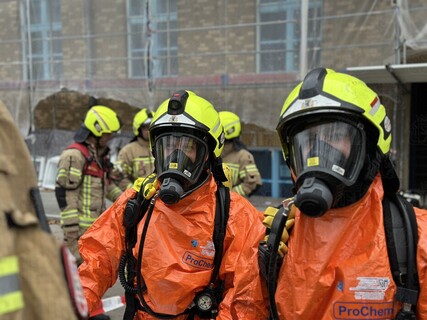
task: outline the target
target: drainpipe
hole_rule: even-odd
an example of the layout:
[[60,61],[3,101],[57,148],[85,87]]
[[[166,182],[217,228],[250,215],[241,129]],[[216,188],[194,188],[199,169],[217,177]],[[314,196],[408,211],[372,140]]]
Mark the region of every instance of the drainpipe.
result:
[[92,43],[93,30],[92,17],[94,16],[92,10],[92,0],[83,1],[84,5],[84,16],[86,35],[86,48],[87,52],[86,67],[86,76],[85,74],[86,82],[86,90],[90,84],[93,77],[93,41]]
[[154,70],[152,68],[153,65],[152,60],[153,59],[152,54],[152,24],[151,9],[152,11],[150,0],[146,0],[146,14],[147,18],[145,30],[143,37],[145,36],[146,42],[146,55],[144,60],[147,83],[146,87],[150,102],[150,108],[154,111],[154,93],[153,89],[154,85]]
[[395,35],[394,42],[395,64],[400,64],[401,62],[401,43],[400,39],[401,31],[400,27],[399,22],[401,18],[400,8],[398,4],[398,0],[392,0],[392,8],[394,9],[394,13]]
[[301,3],[301,28],[300,51],[300,80],[303,80],[307,72],[307,46],[308,24],[308,0],[302,0]]
[[34,90],[33,75],[32,42],[31,28],[30,9],[30,0],[26,0],[26,23],[27,39],[28,47],[27,45],[28,55],[28,71],[27,69],[28,75],[28,80],[27,78],[28,83],[29,103],[29,130],[28,135],[32,134],[35,130],[34,119],[33,104],[34,96],[33,92]]

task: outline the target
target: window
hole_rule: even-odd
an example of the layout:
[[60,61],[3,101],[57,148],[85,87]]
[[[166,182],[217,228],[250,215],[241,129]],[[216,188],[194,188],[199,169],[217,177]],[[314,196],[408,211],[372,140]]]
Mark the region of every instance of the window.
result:
[[127,10],[128,22],[128,55],[129,61],[128,65],[130,78],[146,78],[148,69],[146,64],[147,60],[147,30],[147,15],[146,8],[147,4],[146,1],[138,0],[128,0]]
[[[25,60],[31,62],[32,78],[36,80],[47,80],[60,79],[63,74],[63,58],[61,34],[62,25],[61,23],[60,0],[34,0],[27,2],[30,6],[29,11],[29,15],[24,14],[25,19],[29,31],[27,35],[30,42],[25,51]],[[25,8],[24,13],[29,9]]]
[[[136,0],[128,0],[128,4],[129,56],[129,69],[131,78],[146,78],[152,76],[158,77],[176,75],[178,71],[177,44],[177,0],[163,0],[149,1],[149,8],[146,1]],[[151,17],[149,24],[147,18],[147,9],[149,9]],[[152,62],[147,65],[147,61]]]
[[[259,4],[258,17],[259,21],[258,34],[258,68],[259,72],[290,72],[299,70],[300,27],[301,0],[259,0]],[[309,1],[307,47],[309,65],[317,65],[320,58],[319,52],[320,32],[321,23],[319,17],[321,16],[322,2],[321,0]]]
[[153,28],[155,31],[153,41],[153,56],[154,70],[156,77],[177,75],[178,71],[178,60],[177,56],[178,52],[177,39],[177,0],[157,0],[152,2],[153,4],[152,16],[153,20]]

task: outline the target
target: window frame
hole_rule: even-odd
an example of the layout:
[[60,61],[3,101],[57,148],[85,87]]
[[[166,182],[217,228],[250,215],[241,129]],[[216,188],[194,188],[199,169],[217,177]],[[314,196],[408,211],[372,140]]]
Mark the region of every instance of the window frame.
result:
[[[298,72],[300,60],[296,61],[295,56],[299,58],[300,31],[297,24],[299,19],[294,18],[296,12],[301,10],[301,0],[257,0],[257,44],[256,69],[257,73],[271,73]],[[274,13],[285,12],[285,20],[278,20],[286,24],[285,36],[281,38],[270,40],[272,39],[262,40],[262,27],[275,22],[273,21],[263,21],[261,15],[268,12]],[[263,53],[274,52],[274,50],[263,50],[263,44],[270,45],[275,43],[284,43],[284,49],[278,49],[277,54],[281,54],[281,51],[284,51],[283,58],[284,63],[280,66],[276,65],[267,70],[263,68]],[[315,1],[309,1],[309,10],[318,10],[318,15],[322,16],[323,0],[317,0]],[[307,44],[321,42],[321,24],[316,36],[310,33],[308,29]],[[311,45],[308,45],[308,50],[312,51],[317,49]],[[313,19],[309,17],[309,22],[316,21],[317,18]],[[320,55],[316,59],[320,61]],[[312,53],[317,55],[317,51]]]
[[[177,30],[178,24],[177,2],[175,5],[175,11],[171,11],[171,2],[176,0],[157,0],[152,3],[153,7],[152,12],[153,29],[157,31],[155,34],[159,34],[166,33],[166,45],[161,47],[159,37],[153,37],[152,55],[154,67],[154,75],[157,77],[169,77],[178,75],[178,48],[177,44],[178,32]],[[166,3],[166,12],[159,12],[160,8],[160,2],[163,1]],[[161,31],[157,25],[161,23],[165,23],[166,25],[165,31]],[[165,59],[166,63],[166,71],[164,71],[163,64],[160,62]],[[171,26],[174,22],[176,26]],[[176,39],[172,39],[175,34]],[[176,46],[172,45],[175,41]],[[174,71],[174,62],[176,66]],[[164,51],[166,54],[162,54]]]
[[[142,7],[146,9],[147,1],[145,0],[127,0],[126,3],[127,31],[128,74],[128,77],[132,79],[147,79],[148,76],[147,71],[148,70],[147,65],[148,48],[147,45],[147,25],[148,21],[146,11],[147,10],[143,10],[142,14],[134,14],[131,9],[132,9],[131,1],[135,1],[141,3]],[[141,26],[141,36],[142,38],[140,42],[141,43],[146,45],[142,47],[137,47],[133,45],[133,26]],[[135,60],[139,58],[139,52],[142,58],[140,62],[144,64],[141,67],[141,74],[135,70],[134,63],[136,63]]]
[[[24,28],[27,34],[23,33],[23,37],[28,39],[24,47],[23,53],[24,65],[27,67],[24,73],[26,79],[33,78],[33,80],[58,80],[64,75],[63,62],[63,52],[61,34],[62,30],[62,26],[60,8],[61,0],[37,0],[39,1],[24,2],[21,8],[21,14]],[[59,10],[59,15],[55,15],[54,9],[52,11],[53,2],[57,2],[56,5]],[[34,52],[36,41],[40,43],[41,52]],[[36,12],[37,8],[38,19],[34,19]],[[33,37],[34,32],[40,35],[37,37]],[[40,21],[36,23],[31,22],[36,20]],[[55,41],[59,42],[59,46],[56,45]],[[30,3],[30,9],[26,6]],[[35,4],[40,5],[35,8]],[[40,64],[40,69],[36,66]],[[59,50],[55,51],[56,46]],[[41,72],[36,72],[41,69]]]

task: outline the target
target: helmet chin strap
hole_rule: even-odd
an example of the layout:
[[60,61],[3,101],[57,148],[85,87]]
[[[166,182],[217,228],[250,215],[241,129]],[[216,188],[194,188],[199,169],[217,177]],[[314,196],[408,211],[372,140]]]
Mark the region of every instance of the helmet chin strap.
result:
[[95,149],[95,151],[97,158],[100,158],[106,155],[108,149],[108,145],[101,147],[99,142],[101,138],[102,137],[97,137],[95,136],[91,133],[89,137],[86,139],[86,143],[88,143],[91,147]]

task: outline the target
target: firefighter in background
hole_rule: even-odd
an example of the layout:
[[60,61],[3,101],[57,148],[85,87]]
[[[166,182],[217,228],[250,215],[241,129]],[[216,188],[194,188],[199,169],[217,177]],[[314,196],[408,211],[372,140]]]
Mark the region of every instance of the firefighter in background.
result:
[[[391,272],[384,225],[383,198],[387,195],[395,195],[399,187],[399,181],[389,156],[391,140],[391,125],[385,109],[375,92],[357,78],[325,68],[316,68],[308,73],[302,82],[290,94],[284,103],[277,128],[286,162],[291,171],[295,186],[294,226],[288,241],[287,251],[278,278],[275,298],[279,319],[353,319],[358,318],[381,319],[393,319],[400,313],[399,319],[415,319],[415,312],[418,319],[427,319],[427,211],[414,208],[418,227],[417,265],[420,287],[416,309],[409,303],[403,306],[403,314],[399,310],[403,304],[395,300],[403,296],[396,288],[395,275]],[[401,317],[404,313],[411,317]]]
[[[27,147],[10,113],[4,104],[0,101],[0,206],[1,210],[0,225],[1,242],[0,251],[0,318],[4,320],[49,319],[62,319],[67,320],[84,319],[87,315],[87,305],[80,287],[75,259],[65,247],[61,248],[60,244],[50,232],[37,186],[37,180],[33,164]],[[73,289],[69,291],[66,279],[66,274],[73,280],[70,284]],[[72,301],[76,302],[74,309]]]
[[139,177],[146,177],[154,171],[154,159],[151,153],[148,136],[148,129],[152,119],[153,115],[151,111],[145,108],[135,114],[133,121],[133,132],[135,136],[130,143],[124,146],[119,152],[114,170],[114,176],[118,177],[116,183],[123,191],[133,186],[134,181]]
[[121,190],[110,180],[110,172],[113,166],[109,160],[109,149],[107,145],[113,134],[119,131],[121,125],[117,114],[110,108],[98,105],[89,108],[82,125],[76,133],[74,138],[75,142],[70,145],[61,153],[57,170],[55,194],[60,209],[61,223],[64,234],[64,242],[76,258],[79,265],[82,261],[78,251],[77,242],[79,238],[101,214],[106,208],[106,198],[114,202],[120,196]]
[[221,122],[224,128],[225,136],[225,143],[222,155],[223,162],[232,170],[232,182],[233,186],[232,190],[244,196],[248,197],[259,188],[262,184],[261,176],[257,167],[253,156],[247,149],[240,139],[241,131],[241,122],[239,117],[235,113],[228,111],[221,111],[219,114]]
[[[137,306],[125,313],[127,319],[134,319],[134,311],[138,319],[172,318],[177,319],[199,319],[199,312],[211,314],[218,310],[217,319],[244,319],[251,320],[266,319],[267,307],[264,300],[257,258],[258,242],[265,236],[261,213],[256,210],[248,200],[236,193],[230,192],[228,221],[226,225],[218,221],[225,237],[220,243],[213,236],[217,224],[216,210],[223,210],[217,199],[217,190],[226,179],[223,171],[220,156],[223,147],[224,137],[218,114],[211,103],[192,92],[182,90],[175,93],[158,108],[150,126],[150,143],[155,160],[156,174],[148,176],[149,183],[144,182],[140,192],[137,185],[125,191],[122,195],[89,229],[80,239],[79,246],[84,261],[79,270],[90,311],[97,308],[104,293],[117,281],[122,256],[126,253],[128,264],[132,262],[137,267],[126,269],[134,272],[136,280],[127,278],[127,284],[138,285],[130,290],[131,296],[126,298],[128,308],[132,304]],[[144,213],[134,237],[124,237],[130,233],[123,225],[131,223],[140,212]],[[247,255],[240,254],[245,246],[251,249]],[[137,202],[142,194],[149,201]],[[250,229],[254,237],[247,237]],[[135,245],[128,245],[133,238]],[[223,253],[217,257],[216,251]],[[242,290],[235,290],[236,285]],[[152,186],[146,190],[145,185]]]

